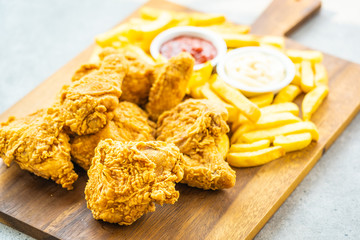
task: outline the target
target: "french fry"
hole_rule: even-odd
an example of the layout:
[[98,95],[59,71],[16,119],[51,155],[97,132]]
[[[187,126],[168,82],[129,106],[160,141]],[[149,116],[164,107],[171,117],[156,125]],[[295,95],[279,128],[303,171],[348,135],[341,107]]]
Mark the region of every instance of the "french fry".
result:
[[306,93],[310,91],[310,90],[314,88],[314,75],[310,61],[305,60],[301,62],[301,89]]
[[298,122],[277,127],[273,128],[256,130],[249,132],[243,133],[241,137],[241,140],[248,143],[254,142],[263,139],[267,139],[273,142],[273,141],[276,136],[293,134],[300,133],[308,132],[312,134],[312,139],[316,141],[319,139],[319,133],[317,127],[312,122],[306,121],[304,122]]
[[312,115],[318,108],[328,94],[329,90],[327,86],[325,85],[320,85],[316,87],[313,90],[306,94],[303,100],[302,105],[302,110],[303,118],[305,121],[310,120]]
[[221,24],[221,23],[225,22],[226,19],[224,15],[216,14],[211,14],[197,13],[193,13],[191,14],[190,15],[190,21],[191,25],[198,26],[205,26],[217,24]]
[[327,71],[323,64],[317,63],[314,65],[315,79],[315,86],[324,85],[328,86],[328,76]]
[[291,83],[292,84],[300,87],[301,85],[301,65],[302,64],[298,63],[293,64],[295,65],[295,74],[294,78]]
[[278,113],[262,115],[258,121],[256,122],[255,127],[257,129],[263,129],[276,127],[292,123],[299,122],[302,120],[298,117],[289,112],[281,112],[283,113]]
[[144,7],[140,9],[140,15],[142,19],[149,20],[155,20],[159,18],[162,13],[170,14],[175,21],[181,21],[187,18],[190,19],[189,14],[181,12],[177,12],[165,10],[155,9],[157,8],[146,7]]
[[248,46],[259,46],[259,41],[257,37],[253,35],[247,34],[231,34],[225,33],[227,34],[221,34],[221,35],[226,43],[228,48],[236,48]]
[[232,166],[237,167],[250,167],[262,165],[279,158],[285,155],[285,149],[279,146],[273,146],[275,147],[271,147],[251,152],[232,152],[228,154],[227,159],[228,163]]
[[224,159],[225,159],[229,150],[230,144],[228,136],[226,134],[222,134],[224,135],[221,135],[219,143],[218,142],[217,146],[220,152]]
[[230,103],[236,107],[248,118],[252,121],[255,122],[259,119],[261,114],[260,110],[255,104],[250,101],[238,91],[235,89],[229,86],[224,82],[217,77],[216,76],[211,84],[211,88],[221,97],[226,101]]
[[249,119],[242,114],[237,113],[239,114],[237,115],[235,120],[232,123],[231,129],[234,133],[241,125],[246,124],[252,123]]
[[201,86],[199,87],[195,87],[191,88],[190,93],[191,97],[195,98],[196,99],[203,99],[204,97],[201,92]]
[[147,24],[137,25],[132,26],[129,31],[128,34],[128,38],[132,41],[141,41],[142,43],[142,48],[146,51],[148,51],[152,40],[154,39],[156,35],[170,27],[171,27],[172,24],[174,19],[170,13],[164,11],[160,15],[156,20],[152,21]]
[[307,132],[308,133],[293,134],[285,136],[276,136],[273,142],[274,146],[279,146],[284,148],[286,152],[290,152],[300,150],[308,146],[311,142],[312,138],[311,134]]
[[219,103],[223,105],[227,110],[229,115],[228,116],[228,120],[229,122],[233,122],[237,120],[238,119],[239,111],[237,108],[232,105],[225,102],[211,90],[209,83],[207,83],[200,87],[199,88],[200,94],[205,98]]
[[239,143],[231,145],[229,152],[245,152],[256,151],[261,149],[268,148],[270,145],[270,141],[266,139],[262,140],[260,140],[256,142],[250,143]]
[[213,67],[210,61],[207,61],[201,69],[194,71],[189,81],[187,89],[187,93],[190,93],[191,89],[191,88],[195,88],[205,84],[209,79],[211,75],[213,68]]
[[290,102],[286,102],[286,103],[273,104],[269,106],[264,107],[260,109],[262,114],[262,115],[269,114],[285,112],[289,112],[296,116],[300,115],[299,114],[299,107],[294,103]]
[[164,11],[165,10],[160,10],[155,8],[145,7],[144,7],[140,9],[140,14],[141,18],[149,20],[154,20],[158,18],[162,11]]
[[280,91],[276,96],[274,100],[274,104],[280,103],[291,102],[301,93],[301,89],[298,86],[290,84],[282,89]]
[[250,31],[250,27],[247,25],[242,25],[234,24],[230,22],[225,22],[223,23],[214,25],[206,26],[207,29],[211,30],[220,34],[241,34],[245,34],[249,32]]
[[265,93],[258,96],[249,98],[249,100],[255,104],[259,107],[264,107],[269,105],[273,102],[274,96],[275,95],[271,92],[269,93]]
[[107,32],[97,35],[95,39],[96,43],[100,46],[104,48],[105,47],[112,46],[112,43],[116,41],[118,41],[119,36],[127,37],[130,30],[131,25],[128,23],[124,23]]
[[285,45],[285,41],[283,37],[275,36],[262,36],[260,39],[260,45],[265,44],[265,45],[269,45],[279,49],[284,49]]
[[299,63],[302,61],[309,61],[314,64],[322,62],[323,58],[323,54],[320,52],[319,51],[305,50],[287,49],[286,51],[286,55],[295,63]]
[[231,142],[232,144],[236,143],[240,143],[240,140],[243,134],[247,132],[251,131],[255,128],[254,124],[250,123],[246,124],[244,124],[239,127],[233,134],[231,137]]

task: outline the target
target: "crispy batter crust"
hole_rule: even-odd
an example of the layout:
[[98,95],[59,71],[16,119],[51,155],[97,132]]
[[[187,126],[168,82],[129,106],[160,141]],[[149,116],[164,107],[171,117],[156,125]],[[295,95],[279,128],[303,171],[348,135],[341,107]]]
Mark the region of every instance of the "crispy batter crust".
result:
[[174,145],[158,141],[148,142],[130,142],[124,143],[108,139],[100,142],[98,146],[89,171],[88,172],[89,180],[85,189],[85,194],[88,208],[92,211],[94,219],[101,219],[105,221],[122,225],[130,225],[144,214],[155,210],[155,203],[161,204],[166,203],[172,204],[176,202],[179,196],[179,192],[175,190],[175,182],[179,182],[183,176],[183,171],[180,165],[182,161],[182,155]]
[[214,102],[206,100],[199,100],[189,99],[181,103],[171,110],[163,113],[158,119],[157,140],[173,143],[178,146],[181,152],[185,155],[184,160],[184,177],[182,181],[190,186],[206,189],[216,189],[229,188],[234,186],[236,178],[235,173],[224,159],[216,145],[220,140],[221,135],[227,133],[229,129],[226,123],[227,117],[227,112],[225,108]]

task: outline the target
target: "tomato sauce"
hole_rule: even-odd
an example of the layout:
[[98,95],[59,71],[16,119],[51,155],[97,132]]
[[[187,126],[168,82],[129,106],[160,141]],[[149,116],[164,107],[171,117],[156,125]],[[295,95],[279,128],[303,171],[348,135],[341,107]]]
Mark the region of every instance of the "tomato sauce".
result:
[[217,54],[217,51],[214,45],[210,42],[206,40],[197,37],[185,36],[179,36],[164,43],[160,48],[160,54],[164,56],[164,57],[168,59],[179,54],[184,51],[189,53],[193,56],[195,60],[195,64],[201,64],[206,62],[215,58]]

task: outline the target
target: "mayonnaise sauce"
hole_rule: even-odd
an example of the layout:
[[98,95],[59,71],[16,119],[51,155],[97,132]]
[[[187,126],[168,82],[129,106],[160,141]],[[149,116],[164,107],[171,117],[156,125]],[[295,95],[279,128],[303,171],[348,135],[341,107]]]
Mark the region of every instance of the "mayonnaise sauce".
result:
[[282,63],[275,57],[266,53],[254,52],[249,51],[242,54],[236,55],[227,60],[225,66],[225,70],[228,76],[233,79],[238,81],[243,84],[252,87],[262,87],[271,85],[280,82],[285,79],[286,70]]

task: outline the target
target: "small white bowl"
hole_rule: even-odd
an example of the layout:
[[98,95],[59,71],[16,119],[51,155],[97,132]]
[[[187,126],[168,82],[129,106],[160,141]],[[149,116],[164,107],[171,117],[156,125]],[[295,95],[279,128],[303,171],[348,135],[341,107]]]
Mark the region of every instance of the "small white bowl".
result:
[[[295,66],[291,60],[284,54],[277,50],[269,48],[261,47],[244,47],[235,49],[228,52],[220,61],[217,66],[217,72],[220,78],[232,86],[242,91],[246,95],[250,96],[254,96],[262,93],[271,92],[276,93],[286,86],[291,83],[295,75]],[[225,65],[227,61],[236,55],[240,55],[249,52],[255,52],[264,53],[273,56],[283,64],[285,71],[285,76],[283,80],[277,83],[262,87],[256,87],[248,86],[228,76],[225,69]]]
[[[162,32],[154,38],[151,44],[150,48],[150,52],[153,58],[155,59],[159,56],[160,52],[160,47],[166,42],[174,38],[181,36],[186,36],[197,37],[208,41],[212,43],[217,51],[217,56],[210,61],[212,66],[216,66],[220,58],[221,58],[226,54],[227,48],[225,41],[219,35],[212,31],[199,27],[184,26],[186,27],[177,27],[171,28]],[[194,71],[202,68],[204,64],[197,64],[194,67]]]

